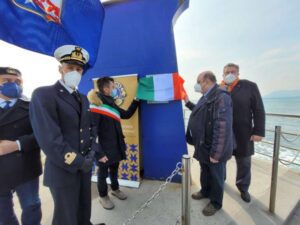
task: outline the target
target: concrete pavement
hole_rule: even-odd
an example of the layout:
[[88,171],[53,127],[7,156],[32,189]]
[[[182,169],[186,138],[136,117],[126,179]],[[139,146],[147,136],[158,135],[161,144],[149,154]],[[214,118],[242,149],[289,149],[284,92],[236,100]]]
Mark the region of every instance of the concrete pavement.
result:
[[[234,225],[238,224],[247,225],[255,225],[253,224],[265,225],[282,224],[294,207],[300,198],[300,174],[280,165],[279,172],[276,205],[276,214],[272,215],[268,211],[271,177],[271,162],[259,159],[254,157],[252,165],[252,183],[250,190],[252,197],[251,203],[246,203],[241,200],[238,192],[235,186],[235,163],[234,159],[229,161],[227,167],[227,179],[225,187],[224,204],[223,209],[211,217],[204,217],[201,212],[203,208],[208,203],[208,199],[199,201],[191,200],[191,225],[197,225],[204,224],[211,225],[215,224]],[[104,222],[108,225],[121,225],[155,192],[163,182],[157,181],[143,180],[140,189],[122,188],[130,197],[124,201],[111,197],[116,206],[113,210],[109,211],[102,208],[98,200],[98,195],[95,184],[92,185],[92,223]],[[134,224],[141,225],[173,225],[181,212],[181,186],[178,184],[170,184],[154,202],[139,215],[137,217]],[[42,225],[51,225],[53,207],[53,203],[48,189],[41,185],[40,193],[42,201],[43,218]],[[192,160],[192,192],[200,190],[199,177],[200,171],[198,161]],[[17,215],[20,219],[20,207],[15,197],[15,207]]]

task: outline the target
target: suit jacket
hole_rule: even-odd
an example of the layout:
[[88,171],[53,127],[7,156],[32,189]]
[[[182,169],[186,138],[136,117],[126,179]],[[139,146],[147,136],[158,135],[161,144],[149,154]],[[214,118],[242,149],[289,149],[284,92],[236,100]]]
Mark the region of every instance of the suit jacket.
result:
[[232,102],[229,93],[220,89],[216,84],[206,96],[201,98],[197,104],[195,105],[189,101],[186,105],[192,112],[189,119],[187,131],[187,141],[195,147],[194,158],[203,163],[210,163],[209,156],[221,162],[225,162],[231,157],[234,146],[234,139],[232,125]]
[[[102,156],[107,156],[108,160],[105,164],[109,165],[126,159],[126,146],[123,133],[120,122],[108,116],[96,113],[92,113],[94,123],[97,128],[97,133],[99,140],[99,144],[101,145],[101,149],[97,155],[96,154],[97,159],[104,157]],[[121,119],[128,119],[132,117],[136,110],[140,102],[133,100],[133,101],[127,110],[122,109],[116,105],[113,98],[109,96],[101,95],[103,94],[98,94],[97,98],[101,99],[102,103],[108,105],[118,111],[120,114]],[[99,164],[103,164],[103,163],[98,162]]]
[[88,100],[85,96],[80,94],[82,103],[81,104],[58,82],[52,86],[42,87],[35,90],[33,94],[30,106],[30,117],[33,129],[39,144],[46,155],[45,169],[44,174],[44,185],[55,188],[76,185],[81,174],[80,169],[84,161],[84,157],[91,151],[97,148],[95,132],[96,132],[92,126]]
[[234,88],[231,93],[233,104],[233,128],[236,140],[237,146],[234,150],[233,154],[239,157],[246,157],[254,154],[254,143],[250,139],[251,135],[265,136],[265,112],[264,107],[260,93],[258,88],[256,84],[250,81],[246,80],[240,80]]
[[0,140],[7,140],[14,141],[19,140],[21,147],[21,151],[16,151],[12,153],[6,155],[0,156],[0,193],[8,192],[16,187],[21,184],[31,180],[39,176],[42,172],[42,167],[40,157],[40,149],[35,139],[29,118],[29,102],[19,99],[14,106],[7,110],[0,109]]

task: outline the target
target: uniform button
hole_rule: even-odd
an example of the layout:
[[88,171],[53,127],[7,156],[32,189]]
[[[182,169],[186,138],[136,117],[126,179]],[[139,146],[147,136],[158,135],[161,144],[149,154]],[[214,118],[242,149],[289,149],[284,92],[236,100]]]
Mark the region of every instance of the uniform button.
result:
[[91,130],[91,128],[88,129]]
[[94,137],[90,137],[90,140],[94,139],[92,138]]
[[90,147],[87,149],[91,150],[91,147]]
[[81,140],[81,143],[84,143],[84,140]]
[[80,132],[83,132],[83,129],[80,129]]
[[81,154],[85,154],[84,153],[82,150]]

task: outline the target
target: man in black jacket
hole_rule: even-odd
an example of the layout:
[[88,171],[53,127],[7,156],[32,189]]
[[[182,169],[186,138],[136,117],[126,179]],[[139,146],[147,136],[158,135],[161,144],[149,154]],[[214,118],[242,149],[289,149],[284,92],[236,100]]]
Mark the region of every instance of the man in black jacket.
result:
[[21,221],[23,225],[40,225],[41,219],[41,205],[39,195],[39,177],[42,172],[42,167],[40,157],[40,149],[34,137],[29,118],[29,102],[21,98],[22,92],[22,79],[20,71],[12,68],[4,67],[0,67],[0,225],[18,225],[19,223],[15,215],[13,208],[13,192],[16,192],[19,199],[22,210],[22,214]]
[[201,185],[201,190],[192,194],[192,198],[196,200],[200,200],[208,197],[210,200],[209,204],[203,209],[203,214],[206,216],[213,216],[218,210],[222,208],[223,195],[224,191],[224,172],[226,161],[231,157],[234,146],[234,142],[232,126],[232,104],[230,96],[228,92],[220,89],[216,82],[215,76],[211,71],[207,71],[200,74],[197,79],[197,83],[195,86],[195,92],[201,92],[203,95],[196,105],[190,102],[187,96],[185,100],[186,105],[192,112],[189,119],[187,131],[187,139],[188,143],[194,145],[195,149],[194,157],[199,161],[201,169],[200,181]]
[[38,141],[46,156],[44,179],[44,184],[49,187],[54,201],[54,213],[52,225],[91,225],[90,219],[91,215],[91,168],[92,170],[94,152],[97,151],[96,139],[96,135],[92,126],[88,100],[86,97],[78,92],[77,87],[80,81],[86,65],[89,59],[89,55],[87,51],[79,46],[69,45],[65,45],[58,48],[54,54],[56,58],[61,64],[59,70],[62,78],[54,85],[39,88],[35,90],[32,96],[32,101],[30,105],[30,117],[33,129]]
[[98,190],[100,197],[100,202],[105,209],[110,209],[114,208],[114,203],[109,199],[106,180],[109,171],[111,182],[112,194],[121,200],[125,200],[128,196],[119,189],[118,176],[119,161],[126,159],[126,147],[120,121],[122,119],[129,119],[135,112],[138,106],[138,101],[134,100],[127,110],[125,110],[117,106],[114,99],[116,89],[114,87],[114,79],[109,77],[104,77],[97,80],[97,84],[99,92],[92,91],[88,94],[88,98],[91,104],[91,110],[93,113],[93,121],[98,127],[97,131],[98,131],[99,144],[101,145],[100,152],[96,155],[97,157],[99,170],[98,175]]
[[250,202],[251,198],[248,190],[251,182],[251,157],[254,153],[254,142],[260,142],[265,135],[265,110],[259,90],[256,84],[247,80],[239,80],[239,66],[230,62],[229,64],[225,65],[223,72],[223,80],[221,86],[230,91],[233,103],[233,128],[237,145],[232,154],[235,155],[237,167],[236,185],[241,194],[241,198],[246,202]]

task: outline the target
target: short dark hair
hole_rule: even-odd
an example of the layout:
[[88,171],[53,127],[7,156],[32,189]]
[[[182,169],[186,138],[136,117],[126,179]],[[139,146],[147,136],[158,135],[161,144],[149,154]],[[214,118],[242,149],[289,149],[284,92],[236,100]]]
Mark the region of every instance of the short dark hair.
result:
[[103,92],[103,88],[109,86],[110,82],[114,82],[114,79],[110,77],[101,77],[103,78],[99,78],[97,81],[97,85],[98,89],[102,94]]
[[205,71],[203,75],[203,80],[209,80],[214,83],[216,83],[217,82],[216,77],[213,72],[209,71]]
[[239,73],[239,65],[233,63],[229,63],[225,65],[224,68],[224,69],[228,67],[232,67],[236,68]]

